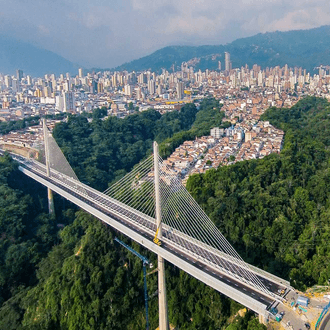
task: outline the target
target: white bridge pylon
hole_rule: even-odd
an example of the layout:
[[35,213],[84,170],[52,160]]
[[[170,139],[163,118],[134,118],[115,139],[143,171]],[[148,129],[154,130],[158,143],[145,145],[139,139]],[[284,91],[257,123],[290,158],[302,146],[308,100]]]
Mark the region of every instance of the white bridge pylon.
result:
[[[138,164],[126,175],[102,193],[80,182],[55,141],[48,131],[48,145],[50,152],[49,162],[50,166],[50,176],[46,175],[46,167],[35,160],[28,160],[19,156],[15,158],[21,163],[20,170],[27,175],[40,182],[112,226],[141,244],[197,278],[207,284],[260,314],[273,303],[283,301],[282,294],[277,293],[291,288],[288,282],[246,263],[239,255],[197,203],[182,184],[178,176],[157,153],[150,156]],[[157,240],[153,240],[157,232],[154,163],[154,157],[158,166],[158,173],[162,236],[158,236],[161,242],[161,246],[156,245]]]
[[[137,225],[146,233],[153,235],[157,233],[154,163],[154,156],[158,165],[159,175],[159,186],[162,232],[161,243],[169,246],[208,268],[220,273],[229,278],[267,296],[275,301],[283,301],[282,297],[268,289],[261,279],[269,279],[272,283],[289,288],[289,283],[246,263],[235,250],[182,184],[179,177],[158,154],[152,155],[138,164],[126,175],[102,193],[80,183],[55,140],[48,131],[48,147],[50,151],[49,161],[50,167],[50,177],[73,188],[77,192],[92,202],[101,205],[111,205],[113,211],[127,218]],[[41,169],[35,160],[31,166]]]
[[[203,260],[228,275],[236,278],[248,285],[270,296],[275,296],[274,293],[270,292],[251,269],[249,264],[243,261],[243,260],[185,188],[182,183],[177,173],[173,171],[158,154],[159,172],[159,185],[161,205],[161,215],[163,230],[163,239],[170,241],[185,252]],[[104,193],[110,197],[143,213],[146,217],[146,222],[152,219],[156,225],[155,214],[155,195],[154,172],[154,156],[152,155],[134,167],[132,171],[127,174],[117,182],[108,188]],[[192,242],[195,244],[188,244]]]

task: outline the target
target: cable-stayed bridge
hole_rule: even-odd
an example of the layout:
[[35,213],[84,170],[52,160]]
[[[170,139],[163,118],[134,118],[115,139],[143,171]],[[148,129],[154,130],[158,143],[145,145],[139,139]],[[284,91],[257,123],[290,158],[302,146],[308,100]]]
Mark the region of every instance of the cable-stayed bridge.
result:
[[[14,159],[20,163],[19,168],[22,172],[75,204],[137,242],[201,281],[259,314],[263,318],[267,319],[270,308],[282,302],[286,293],[291,289],[289,282],[257,268],[245,263],[239,255],[207,216],[181,183],[176,173],[170,169],[156,152],[136,166],[133,170],[112,186],[102,193],[79,181],[52,136],[47,131],[45,135],[46,157],[46,166],[41,162],[13,154]],[[157,210],[157,197],[161,207]],[[161,219],[161,225],[156,220]]]

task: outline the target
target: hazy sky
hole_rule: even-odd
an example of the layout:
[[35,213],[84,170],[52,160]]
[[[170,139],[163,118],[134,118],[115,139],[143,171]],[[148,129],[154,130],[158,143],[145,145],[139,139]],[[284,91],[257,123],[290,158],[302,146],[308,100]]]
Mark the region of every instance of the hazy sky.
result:
[[0,34],[22,39],[55,52],[70,60],[87,67],[112,67],[148,54],[166,45],[188,45],[223,44],[238,38],[252,35],[261,32],[310,28],[330,24],[330,0],[139,0],[0,0]]

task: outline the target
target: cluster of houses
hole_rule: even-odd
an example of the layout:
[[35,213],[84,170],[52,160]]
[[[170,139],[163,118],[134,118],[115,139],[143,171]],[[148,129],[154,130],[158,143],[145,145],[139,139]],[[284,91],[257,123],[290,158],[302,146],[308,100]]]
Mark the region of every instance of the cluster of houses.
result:
[[260,121],[252,126],[238,125],[226,129],[212,128],[210,136],[203,136],[192,141],[186,141],[181,145],[165,160],[165,164],[173,170],[182,178],[184,183],[187,180],[189,175],[196,173],[202,173],[211,168],[218,168],[219,166],[232,164],[239,161],[262,158],[272,153],[279,153],[282,147],[283,142],[284,132],[274,127],[267,121]]

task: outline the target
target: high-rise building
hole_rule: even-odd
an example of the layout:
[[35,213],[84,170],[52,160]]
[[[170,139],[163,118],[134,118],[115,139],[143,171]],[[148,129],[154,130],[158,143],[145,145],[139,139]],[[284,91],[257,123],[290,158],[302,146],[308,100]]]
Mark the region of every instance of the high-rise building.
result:
[[23,76],[23,71],[19,69],[16,71],[16,77],[19,82],[22,80]]
[[261,87],[263,86],[263,76],[262,71],[259,71],[258,76],[258,86]]
[[157,87],[156,92],[158,95],[161,95],[163,91],[162,85],[160,83]]
[[230,57],[230,53],[229,52],[225,52],[225,69],[226,71],[230,71],[231,67]]
[[177,97],[178,99],[182,99],[184,94],[184,83],[180,81],[177,84]]
[[111,79],[112,83],[112,87],[117,87],[117,76],[115,72]]
[[152,79],[148,81],[148,91],[150,95],[156,94],[155,93],[155,81]]
[[20,91],[20,87],[19,80],[14,78],[12,81],[12,88],[13,92],[17,93],[18,92]]
[[137,100],[141,100],[142,98],[142,94],[141,89],[142,88],[138,87],[136,89],[136,98]]
[[141,84],[147,83],[147,75],[145,73],[141,73],[138,77],[138,83]]
[[54,82],[50,81],[48,82],[48,86],[50,89],[50,93],[53,93],[53,89],[54,91],[53,86],[57,86],[54,84],[52,83]]
[[210,135],[213,137],[218,139],[223,136],[224,132],[224,129],[220,129],[219,127],[215,127],[210,130]]
[[63,99],[64,111],[74,111],[75,109],[75,98],[73,93],[71,92],[64,92],[63,95]]
[[11,76],[7,75],[5,77],[5,84],[7,88],[11,87],[12,85],[12,80]]
[[62,95],[57,95],[55,98],[55,109],[61,112],[63,112],[64,108],[64,100]]
[[98,82],[97,85],[97,92],[99,93],[103,93],[104,89],[104,86],[102,82]]
[[51,90],[50,86],[47,86],[43,88],[43,95],[46,97],[51,97]]
[[83,77],[83,70],[84,69],[80,68],[78,70],[78,77],[81,78]]
[[31,76],[28,75],[27,78],[27,85],[32,85],[32,80]]
[[94,80],[90,80],[88,84],[89,86],[89,92],[93,94],[95,94],[97,91],[97,82]]
[[128,84],[124,86],[124,94],[127,96],[131,97],[132,95],[132,86]]

